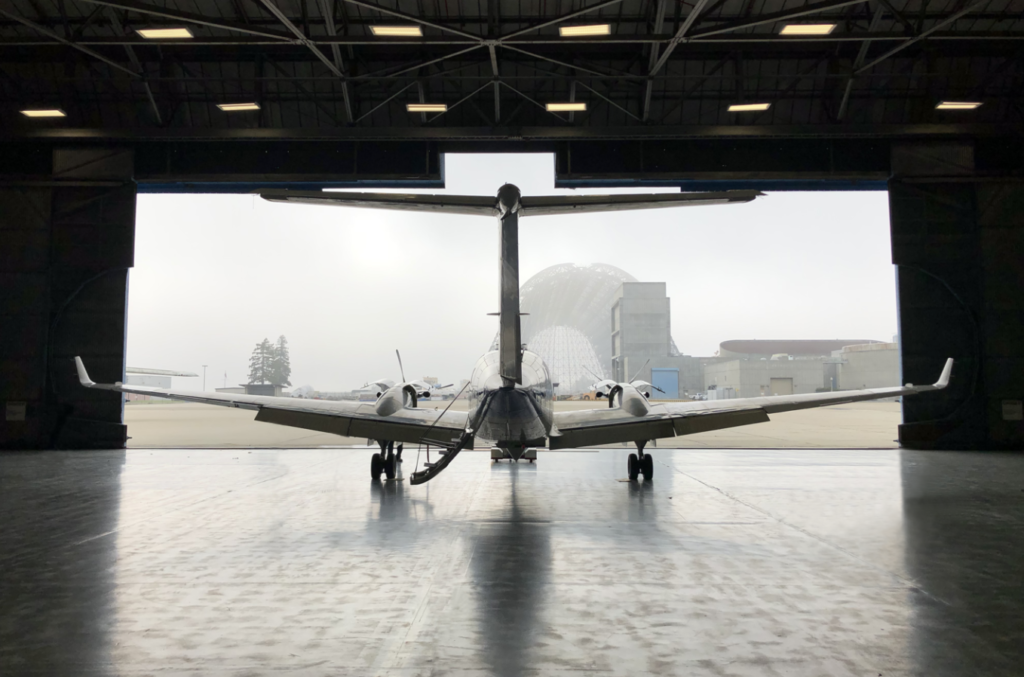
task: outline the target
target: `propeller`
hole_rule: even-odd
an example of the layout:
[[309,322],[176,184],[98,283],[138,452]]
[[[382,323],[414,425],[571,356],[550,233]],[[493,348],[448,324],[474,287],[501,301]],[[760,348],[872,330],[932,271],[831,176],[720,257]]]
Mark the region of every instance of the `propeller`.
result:
[[629,382],[635,381],[637,377],[649,363],[651,359],[648,359],[636,372],[630,380],[629,378]]
[[400,353],[398,349],[396,349],[396,354],[398,361],[400,369],[400,373],[402,377],[402,382],[406,382],[404,374],[404,369],[401,358]]

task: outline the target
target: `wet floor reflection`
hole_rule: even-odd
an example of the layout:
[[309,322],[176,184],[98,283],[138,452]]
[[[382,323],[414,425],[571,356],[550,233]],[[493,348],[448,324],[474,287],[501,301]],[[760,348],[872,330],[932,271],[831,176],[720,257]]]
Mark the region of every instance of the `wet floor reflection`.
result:
[[908,595],[913,612],[910,658],[914,666],[913,673],[938,676],[971,674],[1019,675],[1024,664],[1024,598],[1021,535],[1024,531],[1024,488],[1021,484],[1021,460],[1018,455],[991,453],[925,452],[901,451],[907,571],[917,587]]
[[[473,557],[470,570],[477,606],[479,640],[483,659],[495,676],[512,677],[528,673],[532,664],[534,650],[544,635],[540,619],[551,567],[550,520],[529,501],[521,500],[519,484],[522,475],[536,475],[537,464],[520,463],[516,464],[493,464],[492,471],[492,489],[503,495],[501,507],[481,522],[473,539]],[[507,478],[507,494],[499,489]]]
[[118,524],[121,474],[125,458],[124,450],[107,452],[64,452],[5,454],[0,469],[0,568],[2,579],[0,590],[0,669],[1,675],[103,675],[111,673],[111,635],[114,614],[113,577],[118,554],[112,544]]

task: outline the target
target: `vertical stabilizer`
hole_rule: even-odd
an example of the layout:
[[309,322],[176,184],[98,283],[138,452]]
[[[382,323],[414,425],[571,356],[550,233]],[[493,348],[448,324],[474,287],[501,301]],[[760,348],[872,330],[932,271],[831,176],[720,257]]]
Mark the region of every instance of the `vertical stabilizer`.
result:
[[519,295],[518,236],[518,213],[520,205],[520,190],[512,184],[505,184],[498,193],[500,232],[500,294],[500,320],[499,343],[500,374],[506,386],[522,383],[522,358]]

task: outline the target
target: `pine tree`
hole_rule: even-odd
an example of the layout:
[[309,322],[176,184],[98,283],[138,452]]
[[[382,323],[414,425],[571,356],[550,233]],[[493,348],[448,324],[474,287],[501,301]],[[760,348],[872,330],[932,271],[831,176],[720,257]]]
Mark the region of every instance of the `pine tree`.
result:
[[263,341],[257,344],[250,358],[248,383],[252,384],[260,384],[271,382],[271,373],[275,347],[265,338]]
[[272,358],[269,377],[270,382],[276,385],[285,386],[291,386],[290,377],[291,373],[289,351],[286,337],[282,335],[278,339],[276,345],[272,346]]

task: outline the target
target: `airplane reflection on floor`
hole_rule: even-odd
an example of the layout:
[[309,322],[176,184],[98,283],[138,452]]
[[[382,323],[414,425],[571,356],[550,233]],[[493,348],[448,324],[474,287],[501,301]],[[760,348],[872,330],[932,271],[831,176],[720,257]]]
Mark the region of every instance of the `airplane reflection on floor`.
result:
[[486,453],[469,452],[431,485],[371,484],[365,472],[370,450],[214,450],[8,454],[0,457],[0,566],[0,673],[15,675],[97,675],[165,672],[225,673],[518,675],[599,672],[615,675],[660,674],[1015,675],[1024,659],[1024,604],[1020,596],[1021,531],[1024,526],[1024,456],[884,451],[654,450],[657,468],[653,483],[624,483],[626,449],[589,453],[542,453],[536,465],[492,464]]

